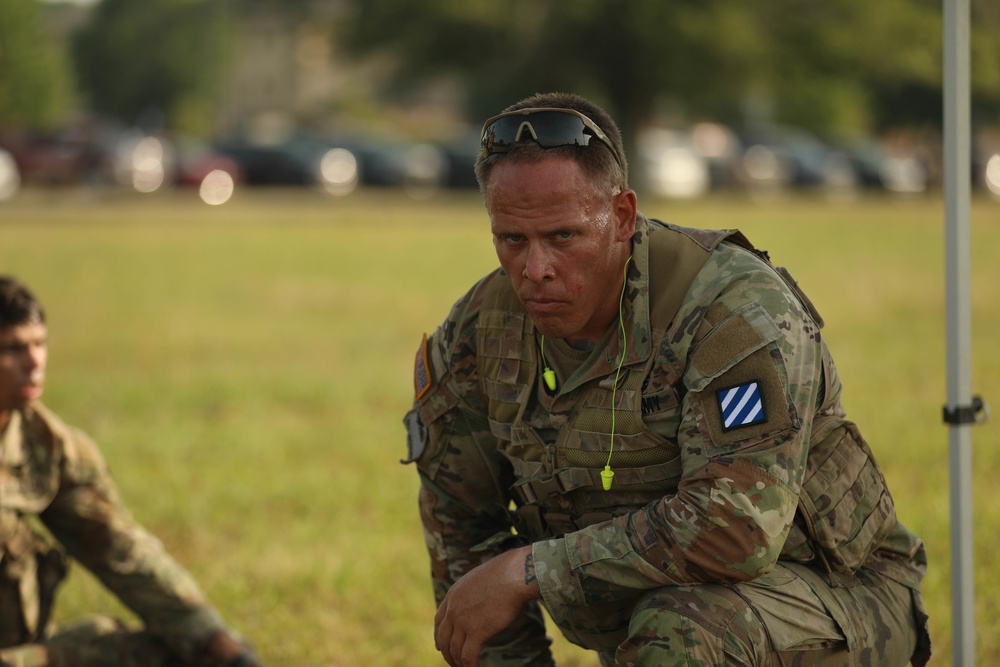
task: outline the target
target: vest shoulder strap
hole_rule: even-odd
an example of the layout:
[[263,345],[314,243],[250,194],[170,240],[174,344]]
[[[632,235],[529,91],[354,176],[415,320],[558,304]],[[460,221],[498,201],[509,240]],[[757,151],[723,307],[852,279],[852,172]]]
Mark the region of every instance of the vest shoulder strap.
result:
[[[716,230],[687,228],[651,220],[656,225],[677,233],[686,239],[688,243],[679,243],[663,238],[658,244],[656,239],[664,234],[651,234],[650,262],[651,284],[656,284],[659,292],[654,296],[655,300],[651,306],[652,326],[659,328],[667,326],[679,307],[694,277],[707,260],[711,252],[723,241],[748,251],[772,268],[805,308],[820,329],[824,326],[824,321],[818,310],[786,268],[772,264],[768,251],[756,248],[742,232],[736,229]],[[670,262],[677,262],[675,272],[665,277],[669,284],[654,283],[658,269],[665,266],[670,266]],[[658,250],[657,256],[654,260],[654,251]]]
[[715,230],[684,228],[652,219],[650,221],[657,230],[649,235],[650,243],[649,255],[650,313],[651,327],[662,331],[666,330],[683,303],[685,297],[694,279],[708,260],[713,250],[723,241],[733,239],[739,246],[754,248],[743,234],[735,230]]

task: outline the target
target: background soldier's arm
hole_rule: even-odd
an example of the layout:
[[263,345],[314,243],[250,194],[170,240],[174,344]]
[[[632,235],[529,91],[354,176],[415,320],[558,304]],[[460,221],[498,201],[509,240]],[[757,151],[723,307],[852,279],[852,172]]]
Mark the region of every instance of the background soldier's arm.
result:
[[75,430],[65,444],[66,457],[62,465],[60,488],[52,504],[41,516],[44,523],[70,554],[95,575],[108,589],[141,618],[147,630],[163,638],[180,657],[189,660],[202,651],[213,634],[228,631],[218,614],[208,603],[192,576],[169,555],[158,540],[135,521],[122,503],[117,489],[96,446],[82,433]]

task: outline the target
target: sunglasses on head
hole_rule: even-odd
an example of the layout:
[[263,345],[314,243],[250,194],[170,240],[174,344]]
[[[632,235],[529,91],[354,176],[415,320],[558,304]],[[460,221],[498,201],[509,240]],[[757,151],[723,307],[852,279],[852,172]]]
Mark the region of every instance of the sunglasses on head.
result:
[[619,165],[622,166],[621,160],[608,137],[596,124],[583,114],[571,109],[551,108],[527,108],[500,114],[489,119],[484,124],[481,137],[481,152],[484,157],[497,153],[509,152],[521,140],[530,139],[544,148],[563,146],[589,146],[592,139],[596,139],[606,145]]

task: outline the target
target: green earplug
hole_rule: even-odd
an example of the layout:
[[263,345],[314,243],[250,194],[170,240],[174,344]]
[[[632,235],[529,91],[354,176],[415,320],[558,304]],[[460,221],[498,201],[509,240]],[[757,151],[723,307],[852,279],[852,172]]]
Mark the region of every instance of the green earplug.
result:
[[603,488],[606,492],[611,489],[614,474],[609,465],[606,465],[604,469],[600,474],[602,481]]
[[556,381],[556,375],[554,371],[550,368],[546,367],[543,372],[543,378],[545,383],[549,390],[555,392],[557,384]]

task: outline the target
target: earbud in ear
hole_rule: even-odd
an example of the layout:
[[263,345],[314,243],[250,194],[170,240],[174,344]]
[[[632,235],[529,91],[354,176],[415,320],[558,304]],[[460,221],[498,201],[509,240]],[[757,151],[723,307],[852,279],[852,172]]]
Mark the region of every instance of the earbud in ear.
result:
[[555,371],[548,367],[545,367],[543,374],[543,379],[550,392],[551,391],[555,391],[557,386],[556,377]]

